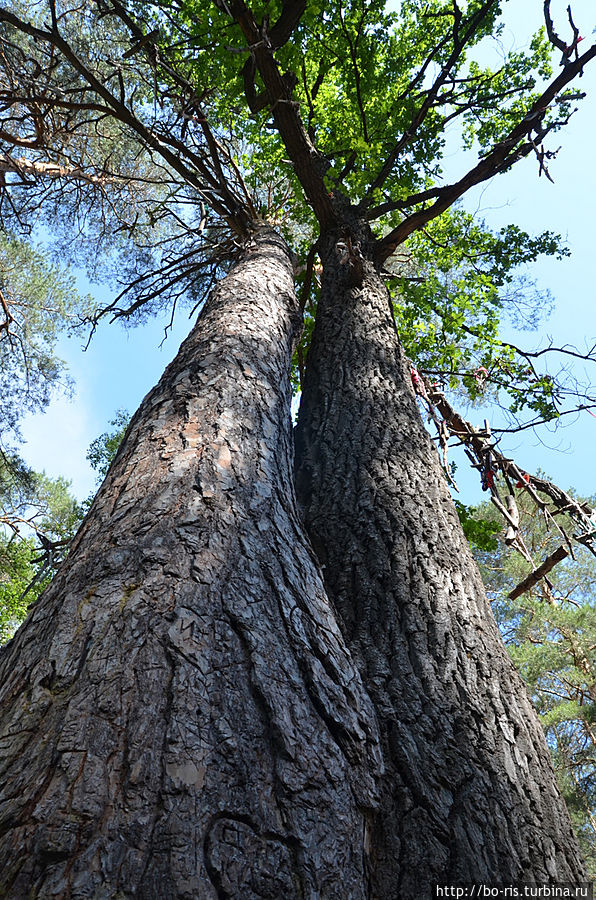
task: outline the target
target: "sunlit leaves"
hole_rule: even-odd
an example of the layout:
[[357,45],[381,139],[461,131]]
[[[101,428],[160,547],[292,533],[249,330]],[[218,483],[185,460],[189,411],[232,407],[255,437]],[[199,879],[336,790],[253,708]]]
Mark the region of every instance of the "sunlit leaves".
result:
[[492,517],[488,518],[482,515],[476,508],[461,502],[456,499],[455,504],[459,519],[466,537],[472,547],[476,549],[488,552],[495,551],[499,545],[495,536],[501,529],[501,524]]
[[[305,4],[279,41],[279,26],[292,6],[279,0],[204,4],[198,0],[138,0],[130,6],[115,2],[108,14],[94,4],[73,8],[60,26],[79,62],[46,34],[38,48],[22,27],[10,51],[17,56],[25,43],[53,98],[45,113],[57,143],[53,150],[89,167],[97,156],[100,175],[123,180],[130,189],[128,201],[107,181],[98,192],[98,210],[71,202],[80,229],[76,245],[98,248],[104,271],[117,271],[124,292],[109,309],[117,315],[139,317],[185,298],[198,307],[207,289],[235,257],[255,222],[265,220],[282,230],[302,264],[316,240],[318,227],[310,202],[323,226],[367,218],[377,238],[391,238],[371,255],[378,262],[426,219],[438,197],[437,212],[463,192],[444,183],[442,169],[447,141],[465,139],[486,157],[514,126],[523,123],[551,69],[551,44],[540,29],[527,49],[506,50],[500,43],[502,1],[403,0],[392,10],[381,0]],[[457,210],[417,231],[404,247],[409,259],[397,307],[398,324],[409,353],[422,368],[478,401],[496,400],[514,415],[526,408],[547,420],[558,415],[557,385],[499,337],[504,317],[509,309],[520,317],[535,321],[546,297],[537,297],[522,311],[516,270],[543,253],[560,253],[557,239],[549,233],[533,238],[512,227],[494,236]],[[479,180],[510,166],[518,151],[532,152],[528,138],[569,115],[572,95],[564,92],[551,99],[550,109],[534,110],[529,129],[521,129]],[[308,316],[314,312],[317,290],[312,286],[302,299]],[[25,110],[25,125],[36,130],[30,98],[14,110]],[[67,91],[76,109],[63,109],[58,93]],[[279,110],[288,110],[293,124],[289,131]],[[407,226],[397,238],[393,232],[405,220]],[[309,328],[299,350],[304,358]],[[48,60],[54,52],[59,60],[53,69]],[[59,14],[72,9],[65,0]],[[65,214],[68,230],[76,223]]]
[[[403,0],[396,11],[387,10],[385,2],[356,0],[349,3],[308,4],[290,41],[274,53],[280,72],[294,74],[293,96],[312,142],[330,161],[329,184],[348,193],[353,202],[361,198],[398,141],[404,142],[384,187],[384,198],[404,196],[422,187],[429,175],[438,175],[447,121],[462,114],[470,140],[477,135],[481,145],[497,134],[496,121],[501,121],[503,129],[530,104],[533,84],[548,74],[550,48],[541,31],[527,51],[504,52],[499,67],[487,66],[483,40],[496,35],[501,3],[468,3],[461,12],[451,1]],[[216,81],[206,102],[225,120],[236,117],[236,128],[245,114],[242,69],[250,60],[250,51],[225,9],[188,0],[152,6],[167,12],[173,46],[198,85]],[[281,3],[250,3],[250,13],[267,34],[281,15]],[[254,135],[257,147],[271,121],[271,108],[265,103],[262,111],[254,116],[261,133]],[[263,95],[264,87],[255,73],[255,90]]]
[[109,423],[112,430],[103,433],[91,442],[86,457],[92,467],[97,473],[97,480],[99,484],[104,479],[122,441],[131,418],[127,410],[118,410],[114,417]]
[[[552,48],[546,36],[545,29],[541,28],[532,40],[528,52],[512,51],[494,68],[483,66],[473,60],[469,64],[467,100],[469,108],[464,115],[464,146],[470,148],[475,142],[482,148],[489,148],[499,141],[523,118],[540,95],[539,85],[552,75],[551,55]],[[544,118],[545,122],[553,118],[553,113],[547,111]],[[495,97],[501,98],[497,106]],[[540,118],[538,125],[543,124]]]
[[399,331],[407,353],[421,369],[442,380],[453,389],[464,389],[471,400],[499,399],[514,414],[527,407],[548,421],[557,415],[555,385],[549,376],[535,371],[500,335],[507,320],[533,328],[550,310],[550,296],[526,288],[518,291],[519,269],[542,254],[562,256],[568,252],[561,244],[559,236],[546,232],[534,238],[513,225],[494,233],[461,209],[455,208],[434,221],[412,237],[408,245],[408,255],[393,269],[397,275],[394,299],[394,308]]
[[[29,469],[17,455],[0,454],[0,644],[9,639],[24,618],[29,606],[39,595],[54,575],[58,558],[47,559],[37,537],[40,533],[49,540],[62,542],[72,538],[82,518],[81,507],[69,491],[70,483],[64,478],[55,479]],[[66,551],[66,545],[61,545],[61,557]]]
[[12,540],[0,534],[0,645],[10,639],[27,614],[28,607],[39,595],[49,582],[49,574],[40,580],[25,594],[36,575],[36,567],[32,561],[35,557],[35,541],[31,538],[20,541]]

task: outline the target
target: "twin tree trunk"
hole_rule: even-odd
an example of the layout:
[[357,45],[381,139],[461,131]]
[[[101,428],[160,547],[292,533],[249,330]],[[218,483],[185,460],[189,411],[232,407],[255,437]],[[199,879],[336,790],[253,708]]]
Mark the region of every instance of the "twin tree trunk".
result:
[[307,529],[323,570],[327,592],[337,609],[345,638],[361,672],[379,718],[386,772],[374,821],[371,858],[372,896],[408,900],[429,896],[431,884],[461,882],[580,881],[583,867],[565,806],[560,797],[542,731],[525,689],[506,652],[446,484],[437,453],[418,413],[409,367],[395,329],[388,292],[371,262],[370,231],[360,224],[360,246],[365,260],[349,259],[339,232],[320,241],[324,275],[296,433],[296,483]]
[[298,428],[297,482],[306,523],[324,572],[325,588],[295,505],[289,403],[289,363],[298,320],[288,252],[275,232],[262,228],[237,266],[210,296],[196,327],[134,418],[114,464],[60,572],[11,643],[0,652],[0,897],[16,898],[259,898],[426,899],[434,882],[580,879],[581,864],[535,714],[503,648],[439,469],[438,459],[422,425],[391,318],[386,291],[368,261],[358,287],[330,234],[324,243],[325,280]]

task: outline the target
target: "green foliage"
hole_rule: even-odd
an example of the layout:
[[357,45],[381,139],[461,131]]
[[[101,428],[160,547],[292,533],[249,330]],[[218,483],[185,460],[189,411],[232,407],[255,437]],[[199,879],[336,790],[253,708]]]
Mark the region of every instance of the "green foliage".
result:
[[62,476],[55,478],[48,477],[45,473],[35,473],[34,483],[35,487],[34,504],[37,512],[35,524],[45,536],[55,540],[71,539],[80,525],[82,518],[81,506],[76,499],[70,493],[71,482]]
[[0,454],[0,522],[4,526],[0,533],[0,644],[8,640],[25,617],[28,608],[37,598],[53,577],[58,559],[53,559],[52,564],[45,566],[44,554],[36,535],[40,534],[52,541],[70,540],[74,535],[82,519],[82,508],[69,492],[70,482],[63,478],[52,479],[44,473],[38,473],[28,468],[18,456]]
[[[11,95],[2,110],[1,149],[10,158],[16,148],[26,147],[26,161],[46,168],[37,176],[6,175],[7,183],[26,184],[28,189],[11,192],[11,203],[2,204],[2,225],[16,233],[31,233],[41,220],[48,232],[53,256],[85,269],[90,279],[113,288],[118,297],[114,304],[118,312],[126,311],[135,322],[176,302],[182,294],[193,305],[202,294],[196,275],[205,247],[196,237],[206,209],[200,205],[201,193],[174,173],[159,152],[153,153],[153,143],[165,147],[155,133],[158,120],[167,136],[182,119],[182,99],[165,104],[156,98],[155,91],[164,87],[145,52],[125,57],[131,46],[131,32],[116,14],[108,15],[96,3],[61,2],[59,13],[60,40],[69,46],[68,54],[56,50],[49,41],[29,36],[30,27],[45,30],[52,17],[51,5],[12,0],[8,12],[21,18],[24,29],[2,25],[3,51],[0,57],[0,77]],[[192,278],[165,278],[156,292],[151,273],[172,274],[172,266],[190,261]],[[147,304],[129,312],[129,302],[119,305],[121,288],[133,302],[142,292]],[[178,157],[194,156],[188,140],[189,148]],[[59,166],[60,178],[48,173]],[[106,99],[106,92],[114,98],[112,107]],[[43,137],[37,123],[43,119]]]
[[[479,19],[482,3],[468,3],[461,11],[449,0],[403,0],[393,12],[380,0],[343,2],[308,4],[291,39],[274,53],[280,72],[295,74],[293,98],[312,143],[329,164],[324,181],[331,196],[346,198],[368,216],[377,237],[387,233],[422,203],[413,199],[420,192],[432,194],[442,182],[442,163],[450,134],[483,152],[498,143],[528,113],[552,72],[552,45],[540,27],[526,50],[501,51],[494,66],[488,40],[499,36],[503,3],[496,3]],[[552,307],[549,293],[536,291],[525,276],[524,267],[544,254],[559,258],[567,253],[558,235],[549,232],[533,237],[513,225],[494,233],[461,209],[451,209],[408,238],[400,260],[388,261],[395,274],[395,312],[402,342],[417,366],[475,402],[496,402],[513,417],[525,410],[544,422],[559,417],[563,398],[560,386],[500,337],[507,322],[534,328]],[[316,233],[316,222],[265,101],[258,112],[248,113],[245,98],[246,41],[223,4],[206,10],[197,0],[176,0],[168,4],[170,41],[189,78],[203,86],[217,76],[206,103],[214,118],[225,123],[239,145],[238,163],[259,213],[283,229],[302,261]],[[293,387],[298,387],[311,336],[318,291],[314,283],[305,299],[306,328],[294,361]],[[283,13],[281,2],[253,2],[249,9],[257,22],[275,23]],[[564,92],[541,119],[541,129],[564,121],[571,111]],[[265,86],[255,72],[255,92],[266,99]],[[432,85],[444,66],[450,77]],[[486,380],[474,377],[478,369],[488,372]],[[185,40],[180,42],[178,29],[184,24]]]
[[52,579],[49,572],[29,589],[36,576],[38,569],[32,561],[36,557],[35,540],[30,538],[20,540],[10,539],[5,535],[0,535],[0,645],[11,638],[26,616],[29,607],[39,596]]
[[[526,51],[507,52],[496,69],[485,63],[484,39],[497,33],[502,3],[495,3],[483,19],[477,18],[481,4],[469,3],[456,27],[452,0],[402,0],[397,11],[389,11],[384,0],[345,0],[331,3],[308,3],[291,39],[274,53],[281,72],[296,75],[293,96],[311,141],[330,163],[326,178],[329,191],[346,194],[354,205],[369,195],[373,205],[394,201],[431,186],[440,177],[448,121],[460,118],[468,141],[487,146],[524,115],[535,100],[535,89],[550,73],[550,46],[541,28]],[[207,7],[198,0],[177,0],[137,5],[146,17],[148,8],[154,8],[153,24],[164,26],[163,9],[168,9],[167,42],[189,78],[203,89],[210,85],[206,108],[235,135],[241,134],[250,150],[249,183],[262,197],[264,186],[283,183],[292,185],[291,196],[279,191],[284,214],[290,212],[296,222],[312,221],[312,214],[290,164],[284,163],[287,152],[275,128],[270,128],[271,111],[265,102],[260,112],[247,113],[242,72],[247,61],[246,42],[238,26],[231,21],[224,4]],[[252,2],[249,7],[257,22],[275,23],[283,11],[281,2]],[[381,188],[370,191],[380,170],[407,134],[407,138]],[[437,73],[448,65],[451,77],[438,86],[432,97],[427,96],[429,72]],[[379,228],[398,223],[402,215],[396,209],[379,219]],[[255,83],[256,93],[264,98],[264,87],[257,73]],[[458,43],[457,54],[453,48],[454,33]],[[245,154],[239,166],[248,165]],[[431,108],[420,116],[427,102]]]
[[[131,417],[126,410],[118,410],[109,424],[113,429],[102,434],[92,441],[87,452],[86,457],[97,474],[95,483],[99,486],[106,476],[126,432]],[[96,493],[91,493],[82,504],[82,512],[86,515],[90,508]]]
[[[538,78],[545,79],[552,75],[552,49],[544,28],[540,28],[532,40],[527,53],[510,52],[502,65],[493,71],[488,67],[481,68],[474,60],[470,62],[469,73],[472,78],[476,93],[475,101],[476,107],[482,108],[483,114],[480,124],[475,114],[467,114],[464,118],[464,146],[469,149],[475,142],[482,148],[489,148],[504,138],[517,122],[521,120],[530,107],[540,97],[540,92],[535,90]],[[490,85],[488,93],[496,93],[509,99],[504,108],[486,106],[486,85]]]
[[[36,580],[44,566],[42,548],[34,535],[39,534],[53,541],[71,540],[93,501],[93,495],[81,504],[69,493],[70,482],[61,477],[51,478],[28,468],[18,456],[0,454],[0,523],[4,523],[5,530],[0,532],[0,644],[9,639],[24,619],[28,609],[49,583],[55,572],[55,567],[49,566],[40,579]],[[98,482],[104,478],[122,440],[130,418],[126,411],[120,409],[109,423],[115,429],[104,433],[92,442],[86,457],[98,474]],[[60,559],[65,555],[67,548],[63,548]]]
[[0,289],[2,300],[0,308],[0,393],[2,400],[0,407],[0,436],[18,435],[18,421],[27,412],[39,412],[48,404],[53,391],[67,388],[69,384],[63,361],[56,355],[56,345],[60,334],[76,323],[89,307],[91,301],[78,293],[73,277],[66,271],[49,264],[44,253],[25,242],[0,231]]
[[480,517],[476,508],[455,500],[455,505],[465,536],[473,548],[489,552],[497,550],[498,542],[494,536],[500,531],[500,524],[493,519]]
[[[341,219],[366,218],[379,238],[407,218],[422,217],[445,188],[442,165],[451,139],[459,148],[462,138],[481,152],[491,149],[525,118],[552,72],[552,46],[541,28],[525,50],[501,50],[494,65],[490,40],[500,34],[503,2],[455,4],[448,0],[402,0],[394,12],[381,0],[308,3],[269,59],[292,94],[274,101],[289,104],[298,113],[292,138],[279,135],[280,119],[238,20],[254,20],[265,45],[292,7],[280,0],[255,0],[241,13],[241,4],[206,4],[198,0],[138,0],[108,18],[94,5],[66,4],[60,29],[80,64],[51,49],[51,41],[31,41],[21,29],[4,62],[6,80],[14,84],[22,56],[14,48],[25,49],[26,67],[40,66],[59,94],[70,82],[87,102],[67,113],[68,130],[60,129],[52,136],[57,152],[102,179],[100,215],[86,216],[77,242],[94,261],[111,258],[125,285],[126,304],[115,313],[136,318],[183,298],[198,306],[211,277],[220,276],[247,233],[241,221],[266,220],[280,228],[303,263],[316,238],[318,226],[307,191],[321,191],[321,175]],[[415,280],[403,280],[396,305],[401,335],[417,365],[475,400],[493,399],[514,415],[525,409],[545,421],[560,415],[560,388],[501,340],[498,332],[507,309],[519,311],[525,284],[515,280],[514,271],[542,254],[563,254],[558,238],[547,232],[533,239],[512,225],[495,235],[457,209],[412,234],[404,248]],[[568,118],[573,93],[562,91],[539,116],[540,134]],[[295,363],[305,358],[317,291],[313,284],[304,299],[308,325]],[[533,151],[527,130],[507,147],[515,159]],[[69,233],[80,220],[78,201],[59,211]],[[534,320],[550,301],[537,294],[521,315]],[[154,34],[160,51],[130,47],[142,32]],[[18,99],[15,108],[28,124],[31,106]],[[93,96],[101,107],[97,118],[89,115],[88,102]],[[43,3],[30,13],[39,26],[44,23]],[[317,171],[296,157],[298,143]],[[473,374],[480,368],[489,373],[482,387]],[[104,108],[106,91],[113,92],[110,114]]]
[[109,425],[113,426],[113,430],[103,433],[90,444],[86,457],[97,474],[97,484],[101,483],[105,477],[121,443],[130,421],[130,414],[125,410],[118,410]]
[[[527,685],[540,717],[553,758],[560,786],[567,803],[585,856],[591,867],[591,877],[596,876],[596,686],[596,559],[586,550],[577,548],[575,560],[567,557],[548,575],[554,586],[551,591],[543,580],[513,602],[508,595],[530,570],[529,561],[498,543],[495,548],[472,545],[504,640],[516,665]],[[525,499],[528,495],[518,493],[517,502],[521,517],[524,541],[537,565],[561,543],[561,534],[546,529],[543,515]],[[488,520],[499,526],[498,515],[491,504],[485,503],[472,510],[475,517]],[[572,534],[574,525],[557,516],[559,525]]]
[[25,532],[38,531],[53,540],[60,540],[72,536],[81,520],[81,509],[75,498],[69,492],[70,482],[63,477],[51,478],[44,473],[38,473],[31,469],[15,454],[9,455],[0,452],[0,523],[8,527],[13,533],[18,534],[22,527]]
[[[569,254],[559,236],[547,231],[533,238],[513,224],[495,233],[456,206],[411,237],[406,258],[395,262],[394,310],[401,339],[407,353],[423,371],[441,379],[453,390],[463,390],[471,401],[495,400],[513,413],[529,408],[547,422],[558,416],[556,388],[552,378],[534,371],[524,356],[500,338],[501,327],[508,322],[530,329],[549,313],[552,303],[550,295],[534,291],[518,273],[520,268],[546,254],[559,259]],[[474,374],[480,369],[486,369],[487,378],[478,379]]]

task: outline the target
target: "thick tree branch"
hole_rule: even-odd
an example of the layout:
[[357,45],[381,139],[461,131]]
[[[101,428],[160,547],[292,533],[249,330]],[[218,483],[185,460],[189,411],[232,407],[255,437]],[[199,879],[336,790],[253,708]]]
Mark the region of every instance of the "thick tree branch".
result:
[[554,26],[550,11],[551,0],[544,0],[544,19],[549,39],[553,45],[563,52],[565,52],[567,48],[565,43],[554,30]]
[[62,56],[83,79],[88,86],[108,107],[112,115],[133,132],[149,150],[157,152],[173,171],[206,198],[215,211],[244,233],[246,226],[245,220],[238,221],[237,217],[242,207],[229,191],[226,179],[221,177],[219,172],[213,173],[202,157],[192,151],[182,142],[176,140],[175,152],[137,117],[126,105],[121,98],[112,93],[106,86],[75,53],[66,39],[56,30],[46,31],[20,18],[8,9],[0,7],[0,20],[37,41],[42,41],[59,50]]
[[273,54],[273,47],[267,33],[265,26],[259,27],[251,11],[242,0],[234,0],[226,5],[241,29],[270,98],[272,116],[305,193],[322,227],[331,225],[335,220],[333,206],[323,176],[330,165],[323,155],[318,152],[309,137],[300,116],[297,103],[292,100],[291,93],[279,70]]
[[[585,54],[567,66],[564,70],[546,89],[533,105],[527,115],[473,168],[460,180],[437,190],[437,199],[433,205],[418,211],[409,216],[378,243],[377,257],[379,264],[389,257],[407,237],[443,212],[472,187],[489,179],[504,169],[518,161],[533,150],[536,141],[519,147],[520,141],[534,130],[536,120],[562,90],[582,71],[584,66],[596,56],[596,45],[593,45]],[[545,129],[539,135],[540,140],[550,129]]]
[[297,27],[303,14],[306,10],[307,4],[306,0],[283,0],[282,7],[282,12],[276,23],[269,29],[268,33],[269,39],[272,49],[277,49],[283,46],[289,39]]
[[[215,173],[218,193],[224,200],[228,209],[237,217],[245,219],[242,213],[242,206],[229,187],[229,180],[224,173],[221,161],[223,149],[213,134],[193,85],[172,66],[167,61],[165,53],[160,53],[159,58],[160,67],[167,76],[180,89],[185,100],[185,109],[187,113],[193,113],[196,117],[206,142],[212,167]],[[130,31],[137,42],[136,47],[139,49],[144,48],[150,52],[150,42],[140,27],[118,0],[111,0],[113,9]],[[188,151],[186,143],[170,135],[166,138],[161,138],[172,145],[183,157]],[[192,153],[191,157],[203,175],[209,181],[209,170],[197,154]],[[156,55],[151,53],[153,65],[156,65]],[[243,220],[243,231],[248,223]],[[245,192],[244,201],[250,200]],[[155,29],[151,34],[156,35]]]
[[110,183],[122,182],[126,180],[102,174],[94,174],[79,168],[66,166],[55,163],[47,163],[28,159],[24,157],[14,159],[7,154],[0,151],[0,172],[17,174],[23,179],[30,177],[34,179],[43,178],[64,178],[73,181],[79,181],[100,186]]
[[529,590],[551,571],[557,563],[566,558],[569,554],[569,550],[561,544],[553,553],[549,555],[539,567],[534,570],[519,583],[514,590],[509,593],[509,599],[514,600]]

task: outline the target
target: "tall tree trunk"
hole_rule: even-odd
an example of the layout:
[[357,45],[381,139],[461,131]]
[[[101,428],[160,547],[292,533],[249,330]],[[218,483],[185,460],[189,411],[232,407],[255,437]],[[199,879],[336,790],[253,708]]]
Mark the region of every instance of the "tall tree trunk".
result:
[[1,897],[186,898],[359,898],[368,896],[366,862],[367,826],[381,764],[374,712],[328,605],[318,571],[295,511],[289,408],[289,360],[298,319],[288,253],[278,235],[263,228],[237,266],[212,293],[192,334],[134,417],[124,443],[63,568],[0,658],[0,893]]
[[438,456],[418,412],[410,375],[394,325],[387,290],[370,261],[370,240],[363,226],[360,236],[364,260],[349,254],[341,234],[329,234],[321,241],[324,275],[296,433],[298,495],[311,539],[324,570],[326,588],[341,617],[347,642],[360,664],[379,719],[388,768],[373,836],[373,897],[418,900],[431,896],[432,884],[455,882],[572,881],[581,878],[582,865],[566,809],[558,791],[543,734],[524,687],[505,650],[445,483]]

